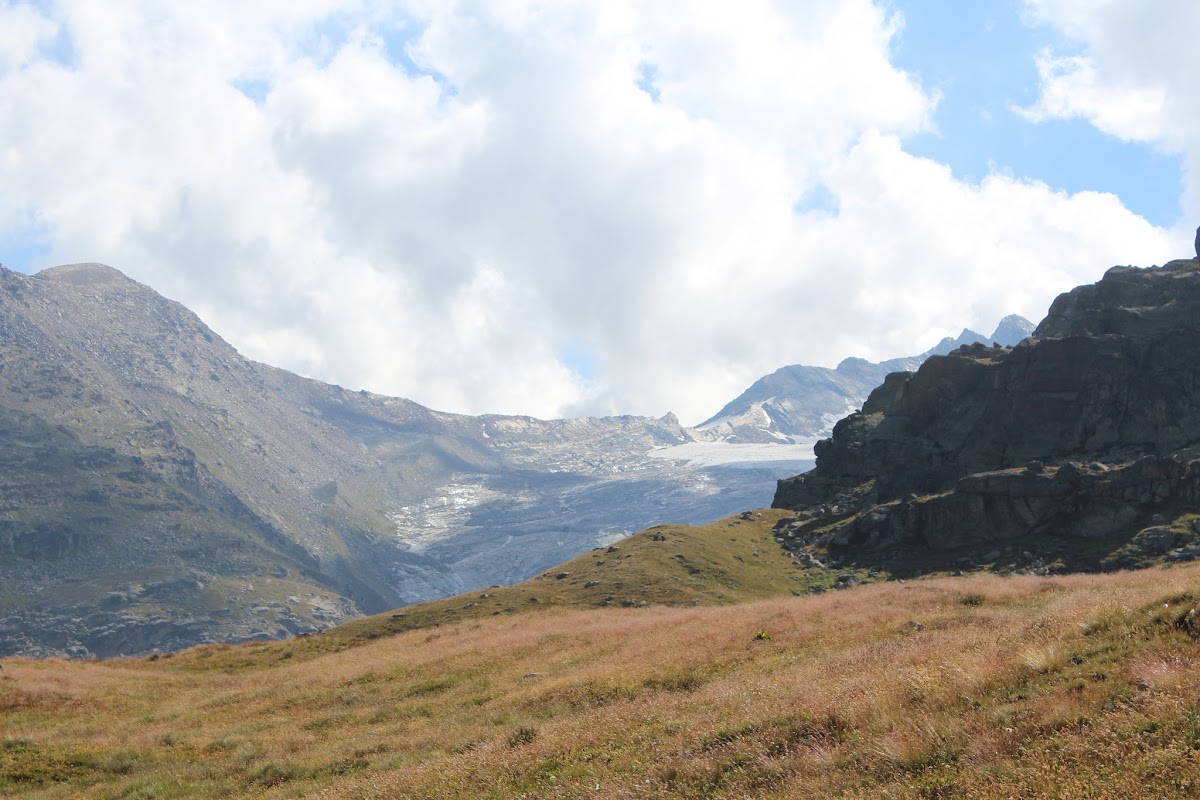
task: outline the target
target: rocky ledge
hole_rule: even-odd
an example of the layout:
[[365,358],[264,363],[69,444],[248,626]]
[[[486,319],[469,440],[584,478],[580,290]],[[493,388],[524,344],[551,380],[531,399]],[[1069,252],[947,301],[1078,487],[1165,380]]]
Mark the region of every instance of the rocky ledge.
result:
[[1070,569],[1133,567],[1154,561],[1192,559],[1200,552],[1200,334],[1200,267],[1190,258],[1151,268],[1114,267],[1097,283],[1061,295],[1031,337],[1015,347],[969,346],[928,360],[917,372],[890,374],[858,412],[838,422],[831,437],[818,444],[814,471],[780,481],[773,506],[797,510],[798,517],[781,525],[779,539],[795,551],[834,560],[939,560],[966,565],[1001,562],[1045,570],[1047,563]]

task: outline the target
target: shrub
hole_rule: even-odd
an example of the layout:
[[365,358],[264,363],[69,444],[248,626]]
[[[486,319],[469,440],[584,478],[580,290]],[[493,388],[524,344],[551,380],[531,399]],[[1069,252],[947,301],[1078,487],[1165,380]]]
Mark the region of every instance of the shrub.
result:
[[536,739],[537,732],[534,728],[526,726],[519,726],[508,738],[507,743],[510,748],[514,748],[531,743]]

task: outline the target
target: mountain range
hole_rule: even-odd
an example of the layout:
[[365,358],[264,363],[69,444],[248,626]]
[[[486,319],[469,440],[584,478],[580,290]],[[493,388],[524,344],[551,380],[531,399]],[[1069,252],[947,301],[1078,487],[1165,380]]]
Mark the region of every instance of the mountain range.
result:
[[697,426],[700,430],[714,433],[729,442],[809,442],[827,436],[836,422],[859,407],[869,394],[890,373],[915,371],[929,356],[946,354],[964,345],[973,344],[1013,346],[1028,336],[1035,326],[1015,313],[1002,319],[990,337],[965,328],[957,338],[947,337],[921,355],[891,359],[876,363],[854,357],[846,358],[833,369],[802,365],[785,366],[758,380],[711,418]]
[[[1151,268],[1114,267],[1098,282],[1061,295],[1031,336],[1015,345],[972,343],[928,358],[913,372],[894,372],[815,446],[816,468],[779,481],[772,509],[747,510],[704,525],[662,524],[579,555],[522,582],[410,606],[283,641],[216,644],[116,661],[7,658],[0,668],[0,793],[16,796],[496,797],[1192,797],[1196,776],[1200,542],[1200,265],[1189,259]],[[32,571],[90,547],[83,525],[31,534],[63,507],[90,509],[95,526],[125,511],[144,523],[173,519],[180,527],[160,534],[175,547],[223,534],[231,571],[261,552],[275,558],[273,580],[314,587],[308,598],[333,596],[321,560],[262,517],[180,440],[183,423],[173,418],[106,437],[103,384],[72,383],[88,359],[39,380],[13,349],[0,362],[30,407],[82,391],[102,446],[82,441],[78,419],[8,409],[4,420],[7,559]],[[185,584],[227,574],[214,571],[109,595],[108,605],[189,590]],[[74,479],[22,507],[19,477],[52,480],[61,472]],[[396,434],[362,425],[357,435],[369,452]],[[334,388],[315,387],[296,408],[309,415]],[[512,448],[536,456],[547,440],[526,441],[514,432]],[[181,527],[204,508],[212,533]],[[607,421],[541,423],[607,430]],[[627,419],[630,432],[654,427]],[[13,569],[0,586],[20,585]]]
[[[874,375],[917,365],[926,355],[876,365],[852,360],[833,370],[795,366],[791,376],[857,373],[860,377],[814,391],[815,378],[774,387],[755,408],[787,411],[792,417],[763,426],[722,422],[689,429],[672,416],[551,420],[492,415],[473,417],[433,411],[408,400],[343,389],[245,359],[185,307],[101,264],[77,264],[29,275],[0,271],[0,653],[114,655],[310,632],[350,618],[488,585],[511,583],[658,521],[698,523],[769,503],[773,481],[811,467],[811,443],[829,431],[831,408],[862,404]],[[1020,330],[1021,321],[1009,317],[997,332]],[[965,331],[962,338],[992,341]]]

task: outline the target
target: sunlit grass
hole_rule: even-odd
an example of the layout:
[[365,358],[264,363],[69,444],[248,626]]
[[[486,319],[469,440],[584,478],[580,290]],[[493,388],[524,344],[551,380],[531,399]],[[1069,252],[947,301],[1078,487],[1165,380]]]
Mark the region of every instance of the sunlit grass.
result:
[[1185,623],[1200,565],[1114,575],[999,578],[985,575],[867,586],[843,592],[721,606],[614,608],[493,616],[356,643],[312,637],[287,643],[203,648],[170,657],[109,662],[6,661],[0,684],[0,794],[45,798],[390,797],[474,798],[854,797],[1186,797],[1199,791],[1200,659]]

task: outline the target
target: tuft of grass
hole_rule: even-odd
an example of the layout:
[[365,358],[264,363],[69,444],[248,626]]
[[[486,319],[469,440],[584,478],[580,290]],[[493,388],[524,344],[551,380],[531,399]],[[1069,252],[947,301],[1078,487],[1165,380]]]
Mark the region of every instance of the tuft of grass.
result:
[[537,730],[528,726],[520,726],[513,731],[507,738],[507,744],[509,748],[515,748],[532,743],[537,737]]

